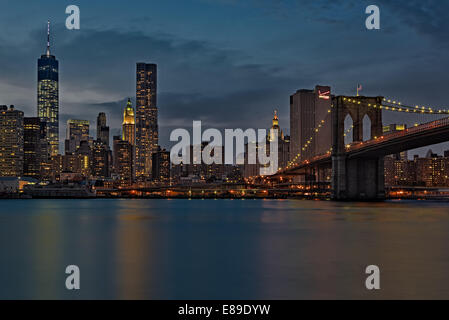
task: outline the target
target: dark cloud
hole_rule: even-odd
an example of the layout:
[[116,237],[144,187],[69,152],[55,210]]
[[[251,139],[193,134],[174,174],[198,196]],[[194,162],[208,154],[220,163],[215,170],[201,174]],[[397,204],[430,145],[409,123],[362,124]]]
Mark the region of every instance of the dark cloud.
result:
[[[190,127],[192,120],[202,120],[205,126],[221,128],[234,127],[268,127],[275,107],[280,110],[281,126],[288,129],[289,95],[301,88],[311,88],[316,84],[331,85],[336,94],[353,94],[357,83],[363,83],[365,94],[390,96],[406,103],[441,105],[447,103],[444,94],[448,78],[449,57],[443,47],[447,44],[449,3],[439,1],[380,1],[382,30],[369,33],[364,27],[364,10],[370,1],[341,0],[293,1],[254,0],[245,2],[229,0],[204,0],[205,2],[236,6],[252,15],[261,15],[264,22],[247,40],[251,48],[219,44],[213,37],[193,40],[171,34],[126,29],[122,31],[116,27],[98,29],[83,27],[78,31],[69,33],[60,22],[53,27],[53,52],[60,61],[61,111],[61,137],[65,138],[65,121],[69,118],[90,119],[94,131],[95,118],[99,112],[106,112],[114,134],[120,133],[122,112],[128,97],[135,98],[135,62],[157,62],[159,74],[159,97],[161,140],[163,144],[167,143],[170,129],[183,126]],[[0,41],[0,103],[16,104],[31,116],[36,113],[36,60],[45,48],[45,27],[28,32],[26,37],[15,42]],[[386,121],[402,121],[392,116],[386,116]],[[278,32],[270,35],[270,28],[277,28]],[[275,22],[265,19],[265,15],[274,18]]]

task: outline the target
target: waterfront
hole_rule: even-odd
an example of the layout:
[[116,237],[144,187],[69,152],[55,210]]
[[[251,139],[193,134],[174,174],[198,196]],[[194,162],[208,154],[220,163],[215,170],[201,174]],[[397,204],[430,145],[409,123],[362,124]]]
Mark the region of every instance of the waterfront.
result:
[[[0,211],[0,299],[274,299],[325,299],[438,298],[449,299],[449,202],[406,201],[369,203],[341,203],[326,201],[275,200],[230,200],[94,199],[90,200],[2,200]],[[372,264],[378,265],[381,270],[381,290],[376,293],[365,290],[365,267]],[[69,291],[65,289],[65,267],[72,263],[81,268],[81,291]]]

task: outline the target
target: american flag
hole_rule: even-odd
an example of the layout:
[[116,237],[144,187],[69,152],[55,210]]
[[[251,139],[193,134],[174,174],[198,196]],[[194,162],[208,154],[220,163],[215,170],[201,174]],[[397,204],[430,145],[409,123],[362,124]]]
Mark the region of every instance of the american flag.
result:
[[362,85],[360,84],[358,84],[357,90],[360,91],[362,91]]

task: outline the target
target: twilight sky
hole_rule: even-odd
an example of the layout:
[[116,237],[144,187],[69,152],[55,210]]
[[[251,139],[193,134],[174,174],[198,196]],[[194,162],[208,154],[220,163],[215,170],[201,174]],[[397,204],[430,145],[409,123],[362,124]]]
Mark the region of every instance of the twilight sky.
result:
[[[158,63],[158,73],[161,144],[167,147],[170,130],[180,127],[192,128],[192,120],[203,120],[204,127],[229,128],[268,128],[274,108],[279,110],[281,128],[289,132],[289,95],[301,88],[313,88],[316,84],[331,85],[334,94],[354,94],[357,83],[363,84],[363,95],[383,95],[411,105],[422,105],[449,108],[449,102],[446,96],[449,79],[449,1],[433,0],[375,0],[178,0],[150,1],[146,0],[72,1],[54,0],[24,1],[0,0],[0,104],[14,104],[28,116],[36,116],[37,59],[45,51],[47,18],[52,21],[52,52],[60,61],[60,124],[61,140],[65,138],[65,122],[69,117],[91,120],[91,132],[95,136],[95,119],[98,112],[106,112],[114,135],[119,135],[123,109],[129,96],[135,102],[135,62]],[[381,31],[368,31],[365,27],[365,7],[375,3],[381,8]],[[65,29],[65,7],[71,4],[79,5],[81,13],[81,30]],[[401,115],[384,115],[384,123],[414,122]],[[449,148],[448,144],[431,148],[439,152]]]

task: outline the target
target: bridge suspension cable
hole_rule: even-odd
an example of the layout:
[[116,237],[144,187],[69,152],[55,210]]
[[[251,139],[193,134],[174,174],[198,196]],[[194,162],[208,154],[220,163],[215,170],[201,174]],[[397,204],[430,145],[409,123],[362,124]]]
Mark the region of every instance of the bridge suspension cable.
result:
[[[396,112],[414,113],[421,114],[425,114],[440,115],[449,114],[449,110],[443,109],[437,109],[429,107],[421,106],[416,105],[415,107],[404,105],[400,102],[395,101],[390,99],[384,98],[382,104],[374,104],[368,103],[367,106],[384,110]],[[350,99],[352,98],[343,98],[344,101],[353,102],[351,103],[360,104],[365,103],[361,101],[356,98]]]
[[[319,122],[319,123],[317,127],[313,130],[315,134],[311,136],[307,141],[304,147],[302,147],[301,151],[293,157],[291,161],[289,161],[287,165],[283,168],[279,168],[278,172],[282,171],[283,170],[289,169],[293,167],[298,164],[298,162],[301,156],[311,145],[313,140],[313,136],[318,133],[320,132],[320,131],[324,126],[327,120],[323,119]],[[328,109],[327,113],[329,114],[331,113],[331,109]],[[333,108],[333,105],[331,105],[331,108]]]

